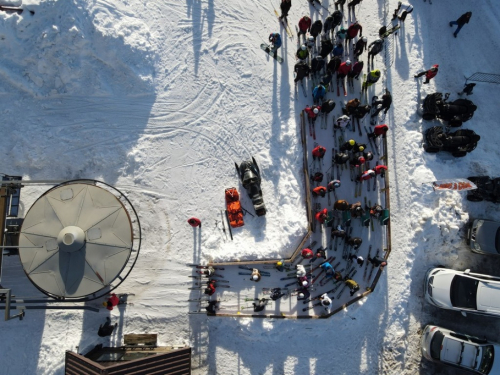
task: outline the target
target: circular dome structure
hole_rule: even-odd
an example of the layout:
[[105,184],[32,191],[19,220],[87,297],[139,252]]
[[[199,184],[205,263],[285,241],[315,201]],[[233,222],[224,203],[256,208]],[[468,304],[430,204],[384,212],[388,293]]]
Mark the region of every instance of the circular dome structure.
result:
[[77,299],[96,294],[101,290],[108,287],[115,288],[110,285],[119,275],[121,282],[125,278],[120,276],[130,259],[134,244],[133,225],[128,212],[122,201],[109,190],[95,185],[96,181],[83,183],[79,180],[54,187],[45,193],[35,202],[26,215],[22,227],[19,240],[19,252],[23,268],[32,283],[43,292],[53,297]]

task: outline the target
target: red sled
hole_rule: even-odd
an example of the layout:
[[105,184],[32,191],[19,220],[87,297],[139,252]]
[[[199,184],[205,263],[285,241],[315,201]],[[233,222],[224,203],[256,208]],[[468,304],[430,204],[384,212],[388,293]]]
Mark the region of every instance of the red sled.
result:
[[240,227],[244,225],[243,214],[237,190],[233,187],[234,188],[229,188],[225,190],[225,195],[228,215],[230,224],[232,228]]

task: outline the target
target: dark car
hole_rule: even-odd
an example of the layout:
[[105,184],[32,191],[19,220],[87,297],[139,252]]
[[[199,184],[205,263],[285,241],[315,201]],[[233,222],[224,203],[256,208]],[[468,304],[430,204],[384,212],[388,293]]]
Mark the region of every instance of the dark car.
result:
[[439,93],[430,94],[424,99],[422,116],[424,120],[431,120],[438,118],[448,122],[449,126],[454,127],[458,127],[472,118],[477,107],[473,102],[467,99],[458,99],[452,102],[446,102],[449,96],[448,92],[443,98],[443,94],[438,92]]
[[235,162],[235,166],[241,180],[243,186],[247,191],[248,194],[252,201],[257,216],[262,216],[266,214],[266,208],[263,200],[262,191],[260,186],[261,180],[260,170],[257,163],[253,157],[251,160],[244,161],[238,166]]
[[475,176],[467,178],[476,185],[477,189],[468,191],[467,200],[477,202],[483,201],[484,200],[496,203],[500,203],[500,178],[492,178],[488,176]]
[[500,223],[491,220],[475,219],[470,228],[468,238],[471,250],[474,252],[482,254],[487,254],[500,255]]
[[436,126],[427,130],[425,134],[425,141],[424,148],[426,152],[432,153],[436,153],[440,151],[446,151],[451,153],[455,157],[462,157],[475,149],[480,138],[473,130],[467,129],[461,129],[454,132],[446,132],[442,126]]

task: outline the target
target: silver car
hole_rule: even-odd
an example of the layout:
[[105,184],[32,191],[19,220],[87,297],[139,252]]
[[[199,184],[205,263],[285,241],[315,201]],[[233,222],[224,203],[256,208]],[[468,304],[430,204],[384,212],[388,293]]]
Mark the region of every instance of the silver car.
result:
[[500,277],[471,273],[469,269],[463,271],[441,268],[434,268],[427,271],[424,283],[424,289],[425,299],[430,303],[441,308],[460,311],[465,317],[467,312],[495,316],[500,317]]
[[472,225],[470,228],[468,238],[470,243],[470,247],[473,252],[484,254],[489,254],[500,255],[500,223],[490,220],[477,219],[473,221]]
[[464,334],[454,332],[444,328],[433,325],[427,325],[423,332],[421,340],[421,347],[422,355],[427,359],[434,362],[439,362],[459,368],[471,371],[477,374],[500,374],[500,358],[495,358],[495,354],[500,357],[500,345],[496,343],[491,343],[486,340]]

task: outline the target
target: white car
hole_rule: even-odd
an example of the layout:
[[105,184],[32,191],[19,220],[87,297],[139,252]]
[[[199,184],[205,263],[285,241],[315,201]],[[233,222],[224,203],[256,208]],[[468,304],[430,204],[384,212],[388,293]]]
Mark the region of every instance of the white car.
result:
[[500,374],[500,358],[495,358],[495,354],[500,355],[500,345],[496,343],[491,343],[484,339],[480,339],[476,337],[454,332],[444,328],[432,325],[427,325],[423,332],[421,340],[421,347],[422,355],[427,359],[434,362],[440,362],[460,368],[468,370],[478,374]]
[[463,271],[441,268],[432,268],[426,274],[424,285],[424,292],[426,300],[437,307],[460,311],[465,317],[467,312],[495,316],[500,317],[500,277],[471,273],[469,269]]

